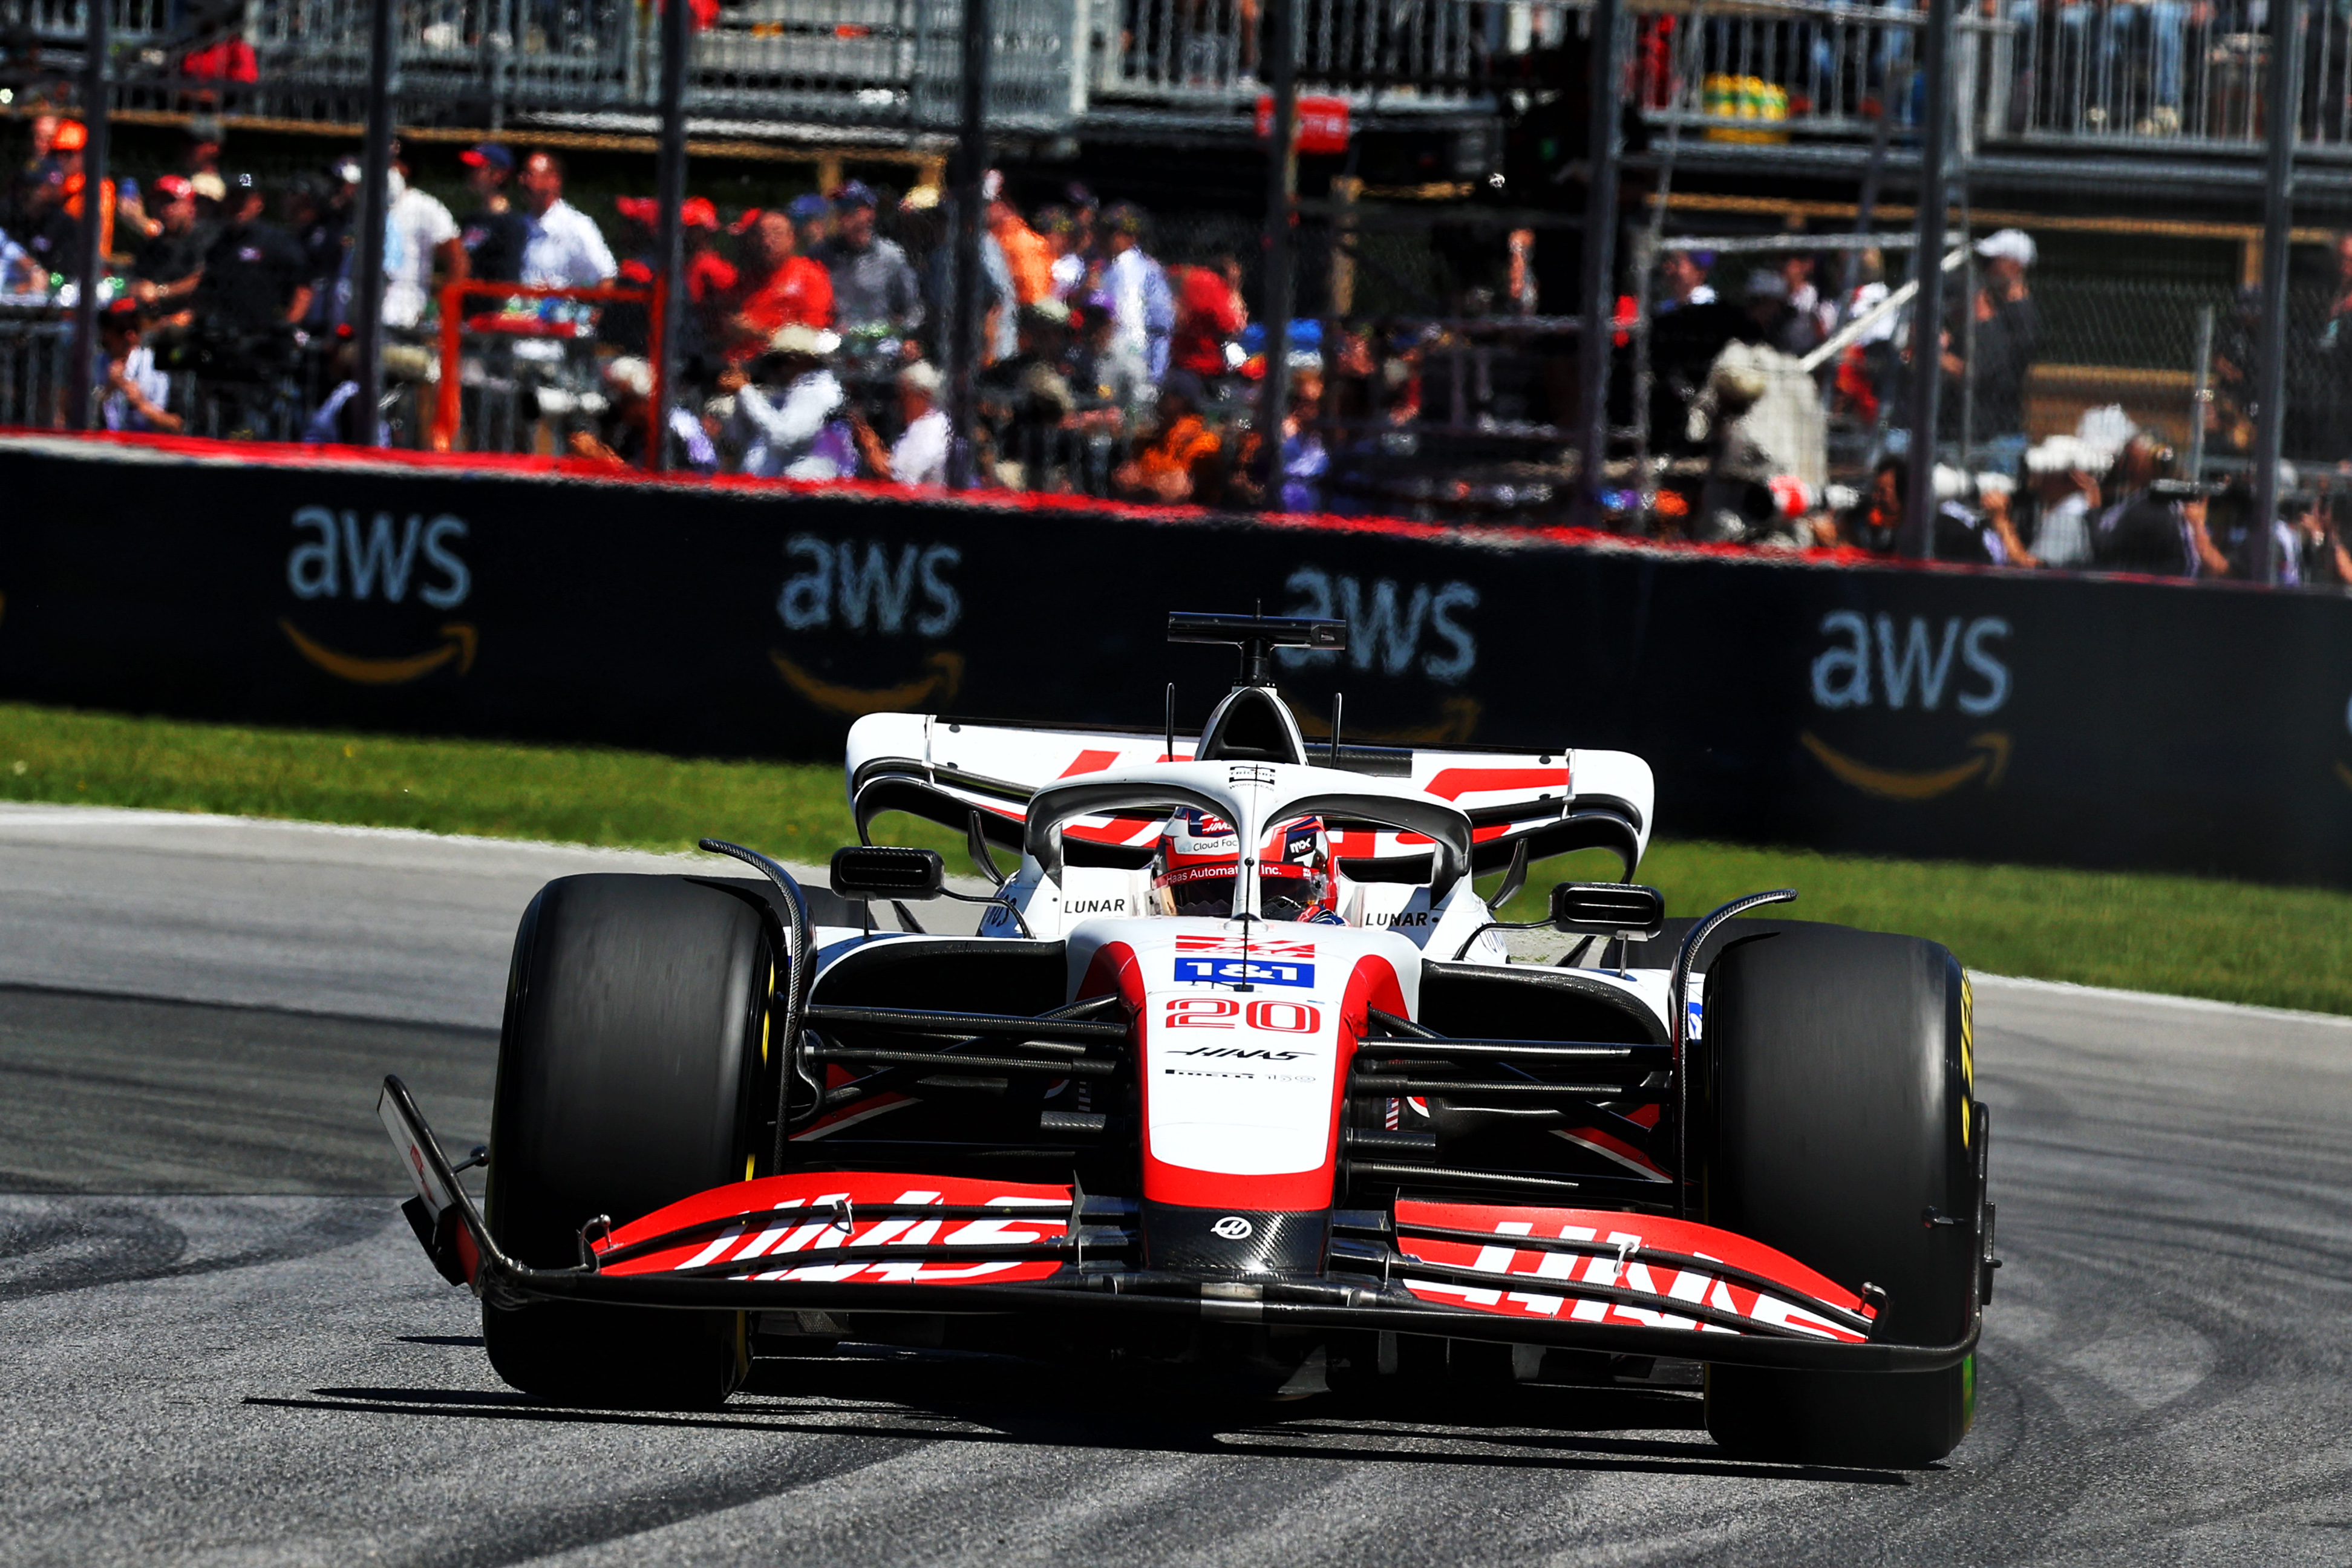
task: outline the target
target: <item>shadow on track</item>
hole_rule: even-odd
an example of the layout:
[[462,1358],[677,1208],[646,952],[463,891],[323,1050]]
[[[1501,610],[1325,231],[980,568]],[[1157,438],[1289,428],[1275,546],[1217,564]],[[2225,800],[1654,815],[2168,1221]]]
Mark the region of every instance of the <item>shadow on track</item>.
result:
[[1323,1394],[1286,1404],[1175,1394],[1160,1387],[1003,1357],[906,1352],[759,1363],[746,1394],[721,1411],[596,1410],[544,1405],[513,1391],[434,1387],[320,1386],[306,1396],[247,1398],[248,1405],[375,1415],[824,1436],[1244,1458],[1812,1481],[1866,1487],[1909,1486],[1904,1472],[1873,1468],[1765,1464],[1729,1458],[1699,1434],[1699,1403],[1669,1390],[1550,1385],[1406,1388],[1394,1394]]

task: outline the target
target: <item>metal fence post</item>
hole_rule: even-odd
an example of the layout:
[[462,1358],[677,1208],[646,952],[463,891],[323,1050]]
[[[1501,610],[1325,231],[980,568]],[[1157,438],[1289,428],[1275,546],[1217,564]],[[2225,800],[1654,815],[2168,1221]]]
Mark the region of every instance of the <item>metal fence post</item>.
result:
[[388,224],[390,161],[398,73],[394,26],[398,0],[373,0],[363,164],[351,322],[354,336],[359,428],[357,444],[370,447],[380,445],[383,274]]
[[1296,181],[1296,34],[1294,0],[1267,0],[1265,21],[1271,71],[1271,105],[1266,208],[1263,254],[1265,369],[1258,416],[1264,470],[1263,510],[1282,510],[1283,477],[1282,430],[1288,395],[1288,329],[1292,305],[1292,212]]
[[1915,268],[1917,285],[1912,318],[1906,503],[1898,540],[1899,554],[1922,560],[1932,555],[1937,423],[1942,358],[1943,285],[1948,182],[1947,162],[1951,114],[1950,47],[1955,17],[1954,0],[1928,0],[1924,53],[1925,100],[1921,142]]
[[2278,571],[2273,532],[2279,507],[2279,468],[2283,454],[2285,387],[2284,363],[2288,334],[2289,251],[2293,212],[2294,142],[2299,112],[2301,5],[2297,0],[2271,0],[2267,105],[2267,168],[2263,260],[2262,352],[2257,355],[2259,370],[2256,451],[2252,483],[2253,508],[2245,569],[2253,581],[2274,584]]
[[683,97],[689,37],[688,0],[662,0],[660,20],[659,138],[657,247],[662,264],[656,302],[647,320],[657,339],[648,343],[653,377],[647,466],[658,473],[669,470],[669,426],[674,400],[679,321],[686,310],[681,211],[685,196],[687,153]]
[[1609,426],[1608,404],[1613,320],[1620,113],[1620,0],[1593,0],[1591,15],[1591,37],[1588,137],[1589,180],[1583,234],[1583,305],[1579,353],[1582,440],[1579,478],[1578,521],[1586,526],[1602,527],[1606,515],[1603,495]]
[[82,89],[82,104],[87,140],[83,154],[83,219],[79,235],[79,285],[71,338],[71,378],[67,384],[67,418],[70,429],[89,429],[96,408],[94,379],[99,347],[98,319],[105,266],[103,241],[108,218],[106,195],[109,156],[110,70],[110,0],[84,0],[87,60]]
[[951,432],[950,486],[967,489],[976,485],[976,376],[982,353],[982,244],[984,184],[989,154],[984,123],[992,49],[990,0],[961,0],[964,32],[959,122],[959,170],[955,191],[954,285],[947,367]]

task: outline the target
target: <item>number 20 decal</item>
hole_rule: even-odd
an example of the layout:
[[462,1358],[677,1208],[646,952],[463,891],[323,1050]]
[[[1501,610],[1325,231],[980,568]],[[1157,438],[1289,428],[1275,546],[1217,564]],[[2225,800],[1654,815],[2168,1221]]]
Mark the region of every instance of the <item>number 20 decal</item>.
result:
[[1237,1000],[1224,997],[1188,995],[1170,999],[1164,1021],[1165,1027],[1233,1028],[1235,1016],[1242,1017],[1249,1028],[1273,1033],[1310,1034],[1320,1030],[1320,1009],[1311,1004],[1267,1000],[1251,1001],[1245,1011]]

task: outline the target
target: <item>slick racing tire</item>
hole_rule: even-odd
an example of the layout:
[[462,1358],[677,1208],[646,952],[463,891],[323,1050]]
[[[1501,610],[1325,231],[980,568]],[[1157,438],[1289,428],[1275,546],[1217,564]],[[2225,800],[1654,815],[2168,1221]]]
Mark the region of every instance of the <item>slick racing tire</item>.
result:
[[[721,884],[678,877],[587,875],[550,882],[526,910],[516,939],[495,1089],[485,1215],[494,1239],[520,1263],[549,1268],[579,1264],[581,1226],[601,1215],[619,1226],[690,1194],[750,1176],[761,1118],[758,1110],[771,949],[758,906]],[[484,1305],[484,1340],[494,1368],[508,1384],[554,1403],[630,1407],[710,1408],[739,1385],[749,1364],[744,1314],[541,1302],[510,1310]]]
[[[1871,1282],[1887,1293],[1874,1341],[1912,1345],[1948,1345],[1965,1337],[1977,1252],[1978,1117],[1972,1100],[1969,996],[1960,966],[1945,948],[1916,939],[1793,922],[1725,947],[1706,976],[1702,1047],[1707,1101],[1702,1117],[1706,1221],[1778,1248],[1853,1290]],[[1924,1373],[1814,1373],[1710,1365],[1706,1381],[1706,1425],[1719,1445],[1750,1456],[1817,1462],[1918,1467],[1944,1458],[1966,1435],[1973,1416],[1974,1357],[1944,1370]],[[1927,1210],[1961,1224],[1927,1225]]]

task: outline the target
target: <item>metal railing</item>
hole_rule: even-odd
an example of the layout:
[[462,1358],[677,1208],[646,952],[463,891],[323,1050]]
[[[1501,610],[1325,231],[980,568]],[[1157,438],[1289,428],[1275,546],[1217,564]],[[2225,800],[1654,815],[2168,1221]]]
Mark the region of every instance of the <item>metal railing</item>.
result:
[[[1982,0],[1960,19],[1957,58],[1964,136],[1973,142],[2163,149],[2252,149],[2263,142],[2269,48],[2249,0]],[[1655,124],[1676,124],[1702,142],[1765,145],[1916,129],[1922,100],[1915,68],[1925,7],[1906,1],[1778,0],[1768,9],[1718,0],[1695,7],[1644,5],[1628,85]],[[953,122],[962,0],[720,0],[693,37],[688,102],[697,117],[744,122],[938,132]],[[1264,0],[994,0],[991,121],[1003,131],[1055,132],[1138,109],[1231,127],[1265,78]],[[658,76],[658,6],[632,0],[401,0],[398,32],[404,97],[496,125],[515,115],[646,118],[653,110]],[[183,105],[198,100],[282,115],[345,114],[366,80],[367,0],[109,0],[124,100]],[[1582,28],[1590,0],[1298,0],[1297,59],[1301,90],[1346,98],[1359,114],[1493,110],[1531,61]],[[2298,136],[2308,150],[2352,150],[2352,7],[2314,5],[2305,10]],[[0,0],[0,79],[79,69],[85,0]],[[250,46],[257,81],[221,77],[191,58],[225,41]]]
[[69,355],[70,325],[57,313],[44,310],[0,315],[0,427],[54,428],[62,421]]

